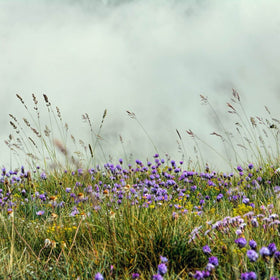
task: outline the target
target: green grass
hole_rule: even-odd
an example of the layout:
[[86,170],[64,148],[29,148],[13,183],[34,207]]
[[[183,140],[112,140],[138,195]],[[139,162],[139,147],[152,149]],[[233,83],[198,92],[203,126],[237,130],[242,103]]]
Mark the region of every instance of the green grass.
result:
[[[93,279],[99,271],[105,279],[132,279],[133,272],[139,274],[138,279],[150,279],[157,274],[161,256],[168,258],[167,273],[162,276],[166,279],[200,279],[198,271],[205,270],[211,256],[218,258],[219,264],[212,270],[208,279],[240,279],[242,274],[251,271],[255,272],[259,279],[270,279],[270,277],[280,277],[278,252],[267,256],[261,256],[260,249],[274,243],[280,251],[279,228],[280,203],[279,198],[280,173],[277,153],[273,154],[273,149],[269,151],[270,144],[259,146],[259,135],[255,121],[245,122],[233,106],[229,106],[242,121],[243,133],[240,140],[251,139],[246,148],[247,154],[255,165],[250,167],[246,161],[241,163],[242,168],[230,162],[232,173],[217,172],[204,164],[202,154],[197,157],[199,168],[195,169],[185,163],[171,161],[156,155],[147,162],[137,161],[130,165],[120,162],[110,163],[104,162],[104,166],[98,167],[95,162],[98,148],[101,156],[107,159],[100,136],[106,113],[105,111],[99,128],[95,131],[87,114],[83,117],[89,125],[92,137],[89,145],[84,141],[81,145],[85,154],[76,153],[72,156],[67,136],[71,135],[67,125],[63,124],[59,109],[53,110],[47,96],[43,96],[49,113],[49,133],[43,131],[47,129],[41,122],[37,98],[33,95],[36,117],[32,116],[22,98],[18,97],[32,117],[32,122],[24,121],[35,139],[30,136],[16,117],[12,116],[13,127],[18,137],[11,136],[7,142],[13,153],[22,151],[29,159],[28,170],[23,167],[13,171],[3,169],[0,179],[1,198],[0,225],[0,279]],[[231,150],[237,160],[241,158],[236,144],[223,127],[219,134],[227,148],[231,146],[237,148]],[[250,240],[256,240],[259,257],[255,262],[251,262],[247,255]],[[204,144],[201,138],[192,131],[188,131],[198,150],[200,144]],[[278,129],[275,125],[271,134],[277,151]],[[58,142],[51,135],[55,125],[62,140]],[[247,242],[245,247],[238,246],[235,239],[243,237]],[[204,245],[209,245],[211,253],[207,255],[203,250]],[[234,91],[235,102],[241,106],[239,95]],[[72,135],[72,144],[78,143]],[[209,104],[208,99],[202,97],[205,103]],[[182,137],[177,130],[181,142]]]

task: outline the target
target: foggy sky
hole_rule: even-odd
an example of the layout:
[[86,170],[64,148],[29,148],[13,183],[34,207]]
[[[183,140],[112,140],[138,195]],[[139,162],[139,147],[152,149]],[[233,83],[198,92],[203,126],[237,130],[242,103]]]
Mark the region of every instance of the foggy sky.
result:
[[[12,112],[19,120],[27,114],[15,95],[20,94],[32,110],[32,92],[37,96],[40,104],[44,108],[42,94],[46,94],[53,105],[57,105],[76,138],[87,139],[88,130],[81,120],[81,115],[87,112],[92,118],[97,131],[105,107],[108,112],[101,135],[105,140],[106,151],[116,159],[123,156],[119,138],[119,134],[123,137],[127,153],[133,153],[133,158],[151,158],[155,151],[151,143],[137,123],[126,115],[126,110],[134,112],[162,155],[168,153],[178,160],[182,156],[178,153],[176,128],[181,132],[186,150],[191,152],[193,143],[185,131],[190,128],[206,141],[222,149],[209,134],[218,129],[213,116],[206,107],[200,104],[200,94],[207,96],[227,126],[232,123],[225,104],[231,97],[233,87],[238,91],[249,115],[262,115],[266,104],[277,117],[280,86],[280,54],[279,50],[280,38],[280,2],[251,0],[243,1],[194,1],[165,1],[161,0],[149,1],[63,1],[0,1],[0,76],[1,128],[0,140],[2,144],[11,131],[8,114]],[[221,160],[203,148],[207,161],[217,166],[224,166]],[[1,161],[6,165],[9,161],[8,150],[3,143],[1,150]]]

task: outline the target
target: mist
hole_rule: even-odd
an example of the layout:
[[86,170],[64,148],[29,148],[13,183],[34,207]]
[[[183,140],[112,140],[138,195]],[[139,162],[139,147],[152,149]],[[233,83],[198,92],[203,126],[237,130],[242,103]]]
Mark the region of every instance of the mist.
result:
[[[224,149],[218,140],[209,134],[214,131],[218,132],[219,126],[209,108],[201,105],[200,94],[207,97],[226,126],[230,129],[232,123],[225,104],[232,97],[232,87],[238,91],[248,115],[263,115],[265,104],[277,118],[280,86],[279,78],[280,74],[280,21],[279,17],[280,1],[222,1],[216,0],[194,1],[145,1],[64,1],[0,1],[0,73],[1,131],[0,135],[1,147],[1,164],[10,166],[10,152],[3,142],[13,130],[9,124],[9,112],[21,120],[26,114],[24,108],[16,97],[18,93],[32,110],[32,92],[36,95],[40,104],[44,107],[43,93],[47,95],[51,103],[60,107],[63,119],[77,138],[88,139],[89,130],[82,122],[81,115],[88,112],[97,131],[105,108],[108,112],[101,132],[106,153],[111,155],[115,161],[125,155],[118,137],[122,137],[126,153],[143,160],[151,158],[156,151],[149,136],[162,157],[167,153],[176,160],[182,159],[182,154],[178,149],[176,128],[180,133],[186,150],[185,159],[193,155],[193,142],[185,131],[190,129],[222,153]],[[201,146],[204,156],[210,164],[218,168],[224,167],[225,163],[209,150]],[[127,110],[134,113],[144,129],[126,114]],[[47,114],[41,116],[48,122]],[[13,165],[21,164],[14,159]]]

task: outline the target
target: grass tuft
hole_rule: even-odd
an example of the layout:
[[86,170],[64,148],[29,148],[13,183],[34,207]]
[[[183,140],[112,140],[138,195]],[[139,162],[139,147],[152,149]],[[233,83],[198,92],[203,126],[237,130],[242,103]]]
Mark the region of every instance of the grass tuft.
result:
[[[123,144],[125,162],[121,159],[116,163],[106,160],[102,166],[95,164],[98,149],[102,158],[107,159],[102,143],[101,131],[107,114],[106,109],[96,131],[88,114],[84,114],[82,118],[89,126],[91,134],[90,141],[77,140],[70,132],[58,107],[53,108],[47,96],[43,96],[48,115],[48,124],[43,123],[37,97],[32,95],[34,105],[35,117],[21,96],[17,95],[30,117],[21,120],[10,114],[12,128],[16,136],[10,135],[6,143],[14,154],[24,153],[28,160],[28,166],[10,170],[3,167],[0,177],[0,234],[0,278],[19,279],[198,279],[278,279],[280,275],[280,219],[280,176],[278,138],[278,121],[266,107],[268,118],[248,117],[244,109],[238,92],[233,89],[233,98],[227,105],[234,120],[238,138],[234,137],[216,115],[220,130],[211,134],[222,141],[226,153],[218,154],[232,166],[231,173],[214,170],[205,162],[206,158],[200,148],[201,144],[214,149],[192,130],[185,131],[193,140],[197,158],[193,165],[160,156],[154,145],[156,154],[144,162],[137,160],[130,164]],[[188,158],[181,133],[176,129],[179,147],[184,159]],[[139,124],[147,136],[147,132],[134,113],[127,111],[128,115]],[[202,102],[215,111],[207,97],[201,96]],[[72,145],[83,150],[73,152]],[[248,161],[242,159],[244,154]]]

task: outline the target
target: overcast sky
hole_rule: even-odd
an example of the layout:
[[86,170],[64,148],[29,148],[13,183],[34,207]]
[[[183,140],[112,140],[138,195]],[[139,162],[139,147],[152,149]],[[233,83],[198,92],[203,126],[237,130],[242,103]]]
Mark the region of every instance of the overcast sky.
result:
[[[26,114],[15,94],[20,94],[32,111],[32,93],[36,94],[40,103],[44,105],[42,94],[46,94],[53,105],[57,105],[76,138],[86,139],[88,130],[81,120],[81,115],[86,112],[92,117],[94,126],[97,129],[105,107],[108,112],[101,135],[104,139],[106,151],[116,159],[123,156],[119,136],[123,136],[126,153],[134,153],[134,158],[151,158],[155,151],[152,144],[138,124],[127,116],[126,109],[134,112],[162,155],[167,152],[177,159],[181,157],[178,152],[176,128],[181,133],[186,150],[192,151],[193,143],[185,131],[190,128],[207,142],[219,141],[208,134],[218,130],[213,117],[208,108],[200,104],[200,94],[207,96],[220,117],[228,128],[231,122],[225,103],[231,98],[233,88],[237,89],[249,115],[261,115],[265,113],[263,105],[267,105],[276,116],[279,111],[280,75],[280,17],[280,1],[260,1],[256,0],[238,1],[203,0],[183,1],[146,0],[132,1],[66,1],[25,1],[0,1],[0,74],[1,130],[0,139],[2,144],[12,130],[8,114],[12,112],[20,121]],[[220,167],[224,164],[212,154],[206,150],[204,155],[208,162]],[[3,145],[1,159],[5,165],[8,161],[8,149]],[[48,119],[43,117],[42,121],[48,123]]]

